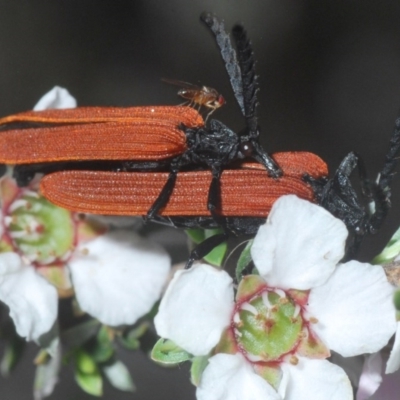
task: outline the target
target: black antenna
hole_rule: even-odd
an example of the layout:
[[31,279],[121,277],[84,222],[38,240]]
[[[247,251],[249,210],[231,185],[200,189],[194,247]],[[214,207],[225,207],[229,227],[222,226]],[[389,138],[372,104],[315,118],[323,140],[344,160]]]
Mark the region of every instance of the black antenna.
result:
[[395,122],[395,127],[390,140],[389,146],[389,150],[385,157],[385,161],[384,166],[382,170],[379,175],[379,179],[378,183],[380,187],[384,190],[388,190],[390,187],[393,178],[395,174],[394,170],[397,164],[398,157],[400,148],[400,117],[398,117]]
[[233,34],[238,52],[237,54],[233,47],[229,35],[226,33],[223,21],[218,19],[215,15],[208,13],[203,13],[200,18],[211,30],[215,36],[218,45],[229,77],[234,94],[244,116],[246,121],[246,130],[240,134],[242,146],[247,146],[251,151],[251,156],[265,166],[270,176],[278,178],[282,175],[282,171],[276,162],[269,156],[258,142],[259,131],[256,113],[256,108],[258,104],[257,98],[258,86],[257,77],[255,73],[255,64],[253,51],[244,29],[241,25],[236,25],[233,29]]
[[236,52],[232,45],[229,35],[226,33],[223,21],[218,19],[215,15],[206,12],[201,15],[200,19],[207,25],[214,34],[227,70],[235,97],[239,105],[243,115],[246,117],[246,112],[244,104],[242,75],[237,58]]
[[238,60],[241,72],[242,82],[242,89],[244,104],[244,115],[246,119],[246,124],[248,128],[248,133],[252,139],[258,137],[258,124],[256,112],[256,107],[258,106],[257,93],[259,90],[257,76],[255,72],[255,65],[254,54],[252,49],[250,40],[247,37],[246,31],[244,29],[242,25],[237,25],[233,28],[232,33],[236,43]]
[[376,182],[369,182],[372,200],[375,204],[375,211],[371,217],[371,229],[377,231],[383,223],[391,205],[390,196],[391,198],[391,185],[393,178],[395,175],[395,169],[397,165],[398,157],[400,149],[400,117],[398,117],[395,122],[395,127],[389,142],[389,149],[385,157],[385,161],[382,170],[378,175]]

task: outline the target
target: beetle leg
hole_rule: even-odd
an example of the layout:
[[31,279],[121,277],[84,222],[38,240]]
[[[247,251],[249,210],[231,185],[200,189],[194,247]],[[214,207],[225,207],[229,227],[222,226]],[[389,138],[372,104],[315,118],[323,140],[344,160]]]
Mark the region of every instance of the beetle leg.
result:
[[250,142],[252,143],[254,149],[253,158],[260,163],[265,166],[269,175],[273,178],[278,178],[282,176],[283,174],[282,170],[272,157],[267,153],[265,152],[261,146],[261,145],[254,141]]
[[172,161],[170,173],[167,180],[162,189],[159,195],[153,204],[148,211],[145,219],[148,220],[154,219],[154,218],[165,205],[167,204],[175,186],[178,171],[180,170],[182,160],[180,156],[179,158]]
[[224,231],[227,231],[225,218],[221,216],[221,183],[220,181],[222,170],[220,166],[212,168],[212,179],[208,195],[207,207],[216,223],[224,229]]
[[228,232],[224,232],[219,234],[212,236],[208,238],[198,245],[196,247],[191,253],[184,269],[188,269],[192,266],[193,262],[199,260],[203,258],[216,247],[228,239]]
[[147,213],[146,219],[151,220],[154,216],[158,214],[161,209],[166,205],[171,195],[176,182],[177,175],[177,171],[171,171],[165,184],[158,197],[151,207]]

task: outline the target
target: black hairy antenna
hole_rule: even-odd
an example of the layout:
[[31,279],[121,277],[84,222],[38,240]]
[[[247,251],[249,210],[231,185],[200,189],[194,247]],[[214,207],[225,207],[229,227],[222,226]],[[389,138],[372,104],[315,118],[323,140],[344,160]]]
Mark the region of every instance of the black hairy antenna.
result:
[[242,81],[243,92],[244,114],[249,135],[253,138],[258,136],[258,124],[256,112],[256,107],[258,106],[257,93],[259,90],[257,76],[255,72],[255,65],[254,54],[249,40],[242,25],[237,25],[233,28],[232,33],[236,43],[238,60],[240,66]]
[[205,12],[199,18],[208,26],[215,36],[217,44],[220,50],[231,84],[235,97],[239,105],[243,115],[246,115],[243,96],[243,87],[242,76],[236,54],[231,42],[229,34],[225,31],[224,22],[210,13]]

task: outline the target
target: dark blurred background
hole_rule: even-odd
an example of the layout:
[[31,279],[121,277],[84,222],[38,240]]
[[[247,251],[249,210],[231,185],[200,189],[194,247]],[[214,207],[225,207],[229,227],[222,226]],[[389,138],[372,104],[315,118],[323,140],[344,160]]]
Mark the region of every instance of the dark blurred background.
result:
[[[319,154],[334,171],[345,154],[354,149],[364,158],[370,173],[374,176],[382,166],[389,139],[400,105],[400,3],[396,1],[349,0],[250,0],[246,1],[218,0],[123,1],[75,0],[53,2],[33,0],[0,1],[0,116],[31,109],[38,99],[55,85],[65,86],[77,98],[79,105],[113,105],[117,106],[178,104],[182,101],[176,96],[176,88],[160,82],[163,77],[216,87],[226,98],[228,104],[213,115],[238,132],[243,126],[243,119],[233,97],[221,58],[211,35],[199,21],[199,15],[203,10],[211,11],[224,18],[229,30],[235,22],[242,22],[248,31],[258,62],[256,68],[260,78],[259,113],[264,145],[269,151],[306,150]],[[189,384],[187,368],[165,370],[151,364],[143,354],[123,354],[123,359],[131,367],[138,390],[134,395],[116,392],[107,386],[104,397],[108,399],[194,399],[194,388]],[[19,365],[10,379],[0,381],[0,397],[4,399],[30,399],[33,379],[33,361],[36,349],[31,346],[24,362]],[[400,223],[400,176],[393,184],[393,208],[383,229],[376,237],[367,239],[363,245],[362,260],[368,260],[380,250]],[[63,371],[61,381],[50,399],[91,399],[74,384],[71,370],[67,367]],[[183,252],[174,255],[177,261],[186,258]],[[171,235],[154,234],[159,240]],[[169,241],[169,248],[182,249]]]

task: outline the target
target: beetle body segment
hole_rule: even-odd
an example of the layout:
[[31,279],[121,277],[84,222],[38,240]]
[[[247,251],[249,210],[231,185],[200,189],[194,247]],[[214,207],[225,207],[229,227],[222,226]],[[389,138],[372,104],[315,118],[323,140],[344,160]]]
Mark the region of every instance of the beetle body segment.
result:
[[175,125],[182,123],[186,125],[200,126],[204,124],[202,117],[198,112],[190,107],[182,106],[140,106],[136,107],[82,107],[67,109],[51,109],[39,111],[28,111],[0,118],[0,125],[23,122],[28,123],[53,124],[85,124],[115,122],[134,122],[138,120],[142,120],[146,121],[152,119],[161,121],[166,120],[175,121]]
[[179,128],[181,124],[193,128],[204,126],[202,116],[195,110],[189,107],[179,106],[143,107],[116,108],[106,107],[89,107],[59,110],[48,110],[37,112],[32,111],[14,115],[0,119],[0,125],[4,125],[7,130],[10,123],[51,125],[32,128],[12,129],[0,133],[0,163],[9,164],[28,164],[70,161],[101,160],[128,160],[147,161],[168,159],[179,155],[187,151],[186,134]]
[[[129,172],[81,171],[63,171],[47,175],[42,179],[40,188],[43,195],[52,202],[62,207],[79,212],[114,215],[145,215],[156,199],[168,177],[168,173],[158,172]],[[221,215],[226,216],[263,218],[267,216],[275,200],[284,194],[294,194],[311,201],[315,201],[313,189],[302,180],[305,173],[316,179],[327,176],[328,171],[325,163],[315,154],[303,152],[274,153],[274,158],[284,171],[284,176],[277,181],[266,174],[263,166],[257,163],[244,163],[241,168],[224,170],[221,177]],[[184,216],[188,217],[211,216],[207,206],[208,195],[212,175],[210,171],[179,172],[174,190],[164,209],[160,211],[160,216]]]

